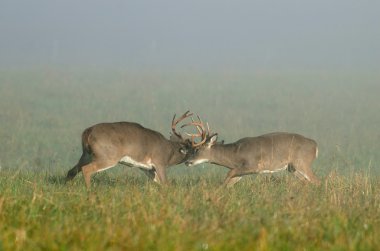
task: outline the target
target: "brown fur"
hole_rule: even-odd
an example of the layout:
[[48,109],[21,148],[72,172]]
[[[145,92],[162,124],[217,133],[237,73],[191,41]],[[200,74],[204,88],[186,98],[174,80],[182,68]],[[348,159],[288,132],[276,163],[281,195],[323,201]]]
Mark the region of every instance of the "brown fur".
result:
[[115,166],[125,156],[129,156],[134,160],[141,163],[148,163],[152,162],[155,167],[151,170],[142,170],[152,179],[157,176],[159,183],[166,183],[166,168],[170,166],[184,162],[186,158],[186,154],[182,153],[181,149],[186,151],[190,149],[190,145],[188,141],[176,139],[167,140],[161,133],[145,128],[139,124],[128,122],[118,122],[114,123],[101,123],[88,128],[82,134],[82,145],[83,153],[77,164],[68,172],[66,180],[71,180],[82,170],[87,188],[89,188],[91,175],[96,172],[105,168]]

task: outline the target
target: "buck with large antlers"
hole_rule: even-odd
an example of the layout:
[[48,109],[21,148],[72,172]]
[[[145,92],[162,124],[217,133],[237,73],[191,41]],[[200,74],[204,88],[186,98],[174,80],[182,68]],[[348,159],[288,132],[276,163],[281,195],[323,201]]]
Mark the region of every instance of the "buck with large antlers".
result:
[[82,134],[82,148],[83,152],[77,164],[68,172],[66,180],[71,180],[82,170],[87,188],[90,188],[90,180],[92,174],[114,167],[118,163],[124,164],[132,167],[136,167],[145,172],[146,175],[158,183],[166,183],[166,168],[173,165],[183,163],[192,149],[190,140],[184,138],[176,130],[177,124],[186,118],[193,115],[188,111],[176,120],[174,115],[172,122],[172,134],[169,141],[161,133],[145,128],[139,124],[130,122],[103,123],[97,124],[84,130]]
[[[218,165],[224,166],[230,169],[224,182],[227,187],[231,187],[245,175],[257,173],[272,173],[283,170],[287,170],[293,173],[299,178],[316,184],[320,183],[319,179],[315,176],[311,169],[312,163],[318,154],[317,143],[313,140],[298,134],[279,132],[267,134],[256,137],[247,137],[230,144],[217,143],[217,133],[211,135],[207,124],[207,131],[202,121],[199,118],[199,122],[192,122],[183,126],[193,125],[197,127],[199,134],[193,134],[192,141],[193,151],[185,162],[186,166],[191,166],[206,162],[209,162]],[[201,140],[198,144],[193,139],[197,136],[201,136]]]

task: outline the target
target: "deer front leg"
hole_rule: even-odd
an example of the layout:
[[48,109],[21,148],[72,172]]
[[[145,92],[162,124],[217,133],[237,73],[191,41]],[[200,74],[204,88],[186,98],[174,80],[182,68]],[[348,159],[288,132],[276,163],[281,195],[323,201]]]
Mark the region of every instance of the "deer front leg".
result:
[[157,177],[156,173],[154,169],[150,170],[143,168],[138,168],[147,175],[150,180],[154,180],[155,182],[156,175]]
[[167,184],[166,171],[167,170],[163,167],[156,167],[154,171],[154,181],[158,183],[159,184]]

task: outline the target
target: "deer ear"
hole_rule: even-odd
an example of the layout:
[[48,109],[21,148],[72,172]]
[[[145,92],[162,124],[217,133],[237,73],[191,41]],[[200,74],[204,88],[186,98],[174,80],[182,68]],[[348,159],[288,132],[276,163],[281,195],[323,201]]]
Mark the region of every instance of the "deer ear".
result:
[[210,147],[216,143],[217,141],[218,135],[217,134],[213,134],[215,135],[211,136],[211,138],[210,138],[208,143],[207,146]]

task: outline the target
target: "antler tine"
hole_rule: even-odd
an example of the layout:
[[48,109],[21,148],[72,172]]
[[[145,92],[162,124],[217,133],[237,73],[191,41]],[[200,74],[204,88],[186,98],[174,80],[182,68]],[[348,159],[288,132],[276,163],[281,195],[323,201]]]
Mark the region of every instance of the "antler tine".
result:
[[202,135],[202,140],[198,143],[192,142],[192,146],[195,147],[199,146],[205,143],[208,137],[210,132],[208,123],[206,121],[207,128],[207,132],[204,126],[204,124],[199,115],[197,115],[197,117],[200,122],[200,126],[202,130],[201,137]]
[[172,126],[177,124],[184,119],[188,117],[193,115],[193,113],[191,113],[189,114],[190,111],[189,110],[185,112],[179,119],[175,120],[176,114],[174,114],[172,121]]
[[203,135],[202,139],[199,143],[195,143],[195,142],[192,138],[192,147],[194,147],[194,148],[202,145],[206,142],[207,138],[207,136],[205,135]]
[[208,122],[206,122],[207,130],[208,135],[212,135],[211,134],[210,128]]
[[[204,128],[204,124],[198,115],[197,116],[199,122],[195,122],[192,118],[192,122],[182,125],[181,128],[192,125],[196,127],[198,131],[198,133],[197,134],[193,134],[187,133],[186,134],[191,137],[191,142],[193,147],[197,147],[205,143],[207,139],[208,134],[205,127]],[[199,143],[195,143],[195,138],[197,137],[201,137],[201,141]]]
[[[199,135],[197,136],[201,136],[202,135],[202,131],[200,126],[198,125],[192,124],[195,125],[198,131]],[[193,118],[194,117],[191,117],[191,121],[194,123],[196,123]],[[198,115],[197,116],[200,121],[201,121]],[[180,127],[182,128],[185,126]]]
[[188,123],[181,126],[181,128],[182,128],[192,125],[196,127],[198,131],[198,134],[192,134],[186,133],[189,135],[196,135],[200,136],[204,133],[205,129],[203,125],[201,123],[193,121],[193,122]]
[[172,120],[172,130],[173,134],[174,134],[180,138],[182,138],[181,134],[176,131],[176,129],[175,129],[177,124],[181,121],[188,117],[192,116],[193,114],[192,112],[191,114],[189,110],[187,111],[179,118],[177,120],[175,119],[176,115],[175,113]]
[[207,130],[206,129],[204,126],[204,124],[199,115],[197,115],[197,117],[200,122],[200,126],[202,127],[202,131],[203,131],[206,137],[208,137],[210,133],[209,126],[208,122],[206,122]]

